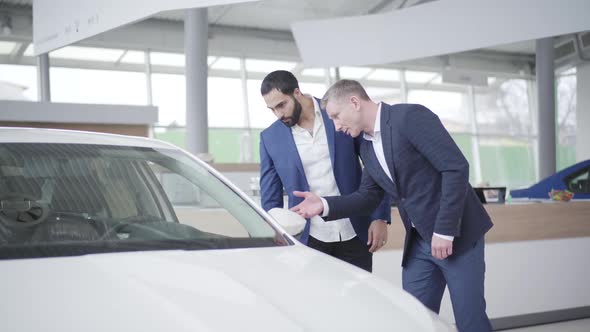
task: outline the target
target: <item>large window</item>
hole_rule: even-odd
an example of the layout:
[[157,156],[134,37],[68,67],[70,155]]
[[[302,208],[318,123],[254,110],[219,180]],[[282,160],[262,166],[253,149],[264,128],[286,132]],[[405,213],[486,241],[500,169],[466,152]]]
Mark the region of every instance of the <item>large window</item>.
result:
[[0,64],[0,100],[25,100],[36,101],[38,98],[36,68],[32,66],[12,65],[8,65]]
[[576,162],[576,113],[577,87],[576,72],[575,68],[565,72],[558,76],[556,82],[557,92],[556,96],[557,114],[557,169],[559,170],[572,165]]
[[[393,104],[405,101],[424,105],[436,113],[470,163],[470,181],[475,185],[504,185],[510,187],[524,186],[536,182],[536,152],[537,132],[534,108],[534,83],[519,76],[488,77],[488,86],[471,87],[443,82],[440,71],[429,71],[424,69],[358,66],[342,66],[338,71],[341,78],[360,80],[372,100]],[[209,149],[216,163],[259,162],[259,134],[277,119],[266,106],[260,92],[261,79],[269,72],[280,69],[292,71],[298,78],[302,92],[320,98],[337,75],[336,68],[307,68],[301,63],[283,59],[240,58],[223,55],[208,56],[209,73],[206,110],[208,118]],[[103,70],[52,68],[52,97],[54,101],[88,103],[133,104],[145,105],[149,99],[144,68],[146,58],[144,50],[96,49],[72,45],[50,54],[56,62],[75,61],[82,66],[93,61],[100,67],[121,66],[124,70]],[[151,100],[159,110],[158,122],[153,131],[156,137],[186,147],[186,97],[196,91],[186,91],[186,80],[182,72],[185,62],[184,54],[151,51]],[[559,170],[575,162],[576,94],[575,69],[557,75],[557,118],[558,130],[557,163]],[[36,68],[31,66],[0,65],[0,98],[37,100]],[[0,53],[13,52],[16,44],[0,44]],[[31,50],[26,50],[24,57],[31,57]]]
[[369,96],[373,101],[378,102],[384,102],[391,105],[392,104],[401,103],[403,99],[400,90],[395,88],[376,87],[372,86],[367,86],[366,91]]
[[529,91],[527,81],[520,79],[494,79],[488,88],[475,88],[475,108],[477,116],[478,132],[484,134],[498,134],[512,136],[529,136],[535,134],[532,115],[529,106]]
[[242,84],[240,79],[217,77],[209,77],[208,82],[208,117],[209,127],[214,127],[218,128],[222,127],[239,128],[243,128],[247,127],[246,117],[242,91]]
[[492,186],[507,186],[509,189],[514,188],[526,187],[536,181],[535,172],[534,144],[537,141],[512,139],[506,137],[502,138],[482,137],[479,140],[479,144],[481,160],[481,169],[483,182]]
[[441,91],[434,91],[422,89],[420,90],[410,90],[408,94],[408,102],[413,103],[422,104],[437,114],[448,131],[455,132],[468,132],[471,128],[469,111],[470,111],[466,102],[466,97],[464,93]]
[[247,81],[248,108],[250,119],[250,124],[251,128],[266,128],[276,120],[276,117],[272,111],[268,109],[260,92],[260,87],[263,80],[256,80],[252,79]]
[[51,86],[51,97],[54,102],[84,103],[105,104],[136,105],[147,105],[147,98],[146,79],[145,74],[141,73],[106,70],[75,69],[69,68],[52,67],[50,72]]
[[[169,126],[175,127],[186,125],[186,80],[184,75],[166,74],[152,74],[152,92],[153,104],[159,108],[158,125]],[[173,143],[177,143],[174,139]]]
[[482,183],[494,186],[505,186],[512,188],[528,186],[536,181],[535,153],[536,137],[533,115],[529,106],[530,81],[519,79],[490,78],[488,87],[478,87],[474,89],[474,108],[479,146],[479,151]]

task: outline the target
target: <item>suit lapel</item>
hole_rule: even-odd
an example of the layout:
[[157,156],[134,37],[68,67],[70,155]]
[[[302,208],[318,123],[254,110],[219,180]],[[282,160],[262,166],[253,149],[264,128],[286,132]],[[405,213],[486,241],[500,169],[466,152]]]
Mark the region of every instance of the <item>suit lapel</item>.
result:
[[397,191],[398,187],[395,165],[395,161],[393,157],[393,144],[392,125],[390,122],[391,114],[389,105],[382,103],[381,110],[381,132],[382,142],[386,163],[390,173],[393,179],[393,183],[396,191]]
[[332,167],[334,170],[335,162],[335,128],[333,123],[329,118],[327,114],[324,110],[321,110],[325,131],[327,139]]
[[384,152],[385,159],[391,175],[395,182],[396,175],[395,174],[395,165],[393,156],[392,151],[392,130],[390,122],[390,116],[389,105],[382,103],[381,114],[381,133],[382,141]]
[[376,179],[380,186],[391,194],[393,195],[395,192],[395,185],[387,175],[384,171],[379,162],[375,153],[372,142],[367,141],[363,141],[361,149],[362,149],[362,155],[365,162],[365,166],[370,174],[376,175]]

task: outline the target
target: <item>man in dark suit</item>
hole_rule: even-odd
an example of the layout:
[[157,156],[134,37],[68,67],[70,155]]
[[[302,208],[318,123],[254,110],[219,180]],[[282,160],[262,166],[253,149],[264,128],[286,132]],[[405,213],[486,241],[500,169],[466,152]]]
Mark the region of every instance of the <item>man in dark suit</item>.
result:
[[312,193],[293,193],[298,197],[306,198],[303,202],[291,209],[305,217],[320,215],[328,220],[370,211],[378,204],[384,193],[390,194],[397,205],[406,231],[403,259],[403,288],[417,298],[430,309],[438,313],[445,286],[448,286],[457,325],[460,331],[490,331],[491,327],[485,310],[484,285],[485,266],[484,253],[484,235],[492,226],[492,222],[469,183],[469,165],[459,149],[436,115],[424,106],[413,104],[388,105],[384,103],[373,103],[359,83],[351,80],[340,80],[325,93],[322,103],[337,129],[354,137],[365,137],[361,147],[361,153],[365,166],[359,190],[349,195],[322,198]]
[[[261,93],[268,107],[279,119],[262,132],[260,142],[261,174],[260,179],[262,207],[267,210],[277,207],[283,207],[283,188],[287,190],[290,208],[303,200],[292,195],[295,190],[315,192],[320,195],[335,195],[352,193],[359,188],[362,173],[358,152],[359,140],[335,131],[334,125],[320,105],[320,100],[300,92],[297,79],[289,71],[275,71],[266,76],[261,85]],[[308,221],[300,240],[311,247],[355,265],[368,271],[372,271],[372,253],[381,248],[385,244],[387,235],[387,225],[390,221],[391,211],[391,201],[389,197],[379,200],[377,205],[360,216],[342,218],[326,223],[321,217],[313,217]]]

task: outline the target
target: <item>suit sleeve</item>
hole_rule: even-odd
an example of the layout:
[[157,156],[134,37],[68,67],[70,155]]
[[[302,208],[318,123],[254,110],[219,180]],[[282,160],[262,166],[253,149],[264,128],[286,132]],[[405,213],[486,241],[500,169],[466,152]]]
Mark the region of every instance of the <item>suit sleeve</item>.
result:
[[260,180],[261,202],[262,208],[267,211],[275,207],[284,208],[283,195],[283,185],[277,173],[272,159],[266,149],[263,137],[261,134],[260,141],[260,158],[261,162],[260,167]]
[[392,198],[388,194],[384,194],[383,198],[378,206],[373,212],[370,216],[371,220],[372,221],[380,219],[385,221],[389,224],[391,224],[391,212]]
[[426,107],[419,105],[406,114],[404,124],[401,129],[407,138],[412,144],[431,164],[442,176],[440,206],[435,221],[434,232],[443,235],[460,236],[461,219],[469,181],[469,164],[456,144],[437,116]]
[[384,192],[368,173],[363,170],[361,182],[360,186],[358,190],[350,194],[342,196],[333,196],[325,197],[329,207],[329,213],[325,220],[333,220],[350,217],[369,215],[383,201]]
[[[392,198],[389,194],[385,193],[383,198],[381,202],[377,208],[370,214],[371,221],[378,220],[385,220],[389,224],[391,224],[391,210]],[[354,137],[355,152],[358,157],[362,162],[362,158],[360,152],[360,146],[363,140],[362,135],[360,135],[355,138]]]

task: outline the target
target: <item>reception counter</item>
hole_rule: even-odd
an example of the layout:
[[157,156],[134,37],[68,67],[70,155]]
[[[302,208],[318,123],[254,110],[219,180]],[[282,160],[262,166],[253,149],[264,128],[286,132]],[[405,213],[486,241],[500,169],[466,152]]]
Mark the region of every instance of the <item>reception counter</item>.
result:
[[[486,243],[523,241],[580,237],[590,237],[590,201],[571,201],[569,202],[527,202],[507,204],[488,204],[484,205],[492,219],[494,226],[486,235]],[[392,223],[388,230],[388,242],[383,249],[402,249],[405,231],[401,222],[397,208],[392,208]]]

